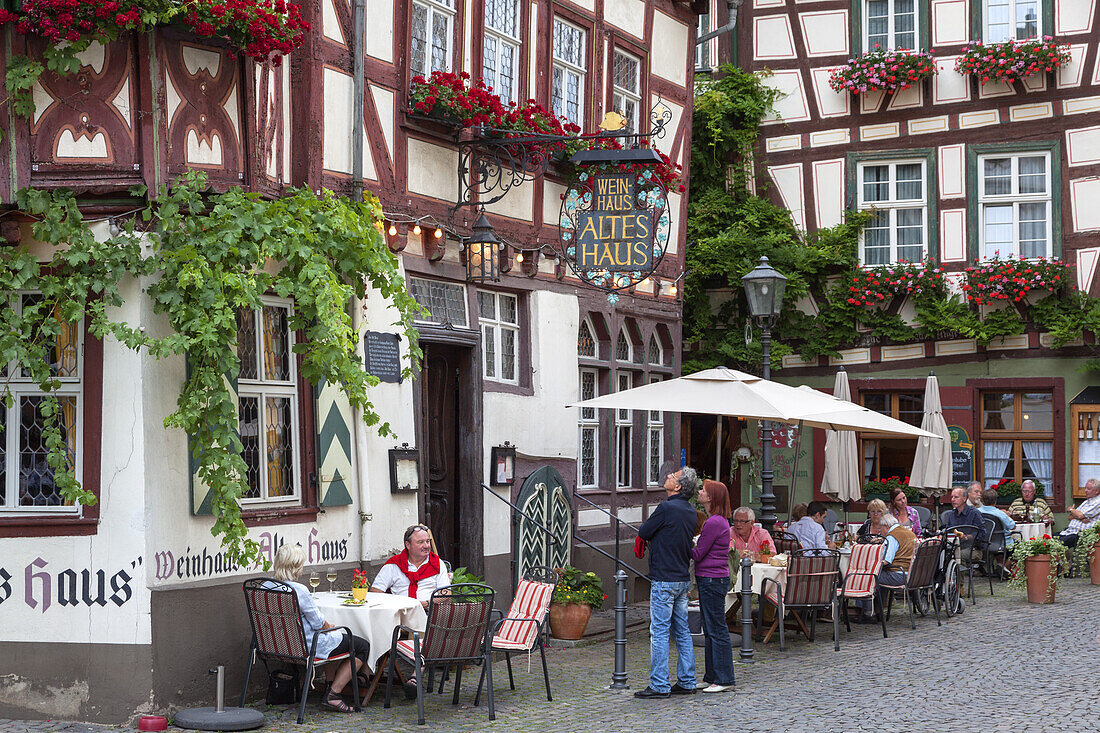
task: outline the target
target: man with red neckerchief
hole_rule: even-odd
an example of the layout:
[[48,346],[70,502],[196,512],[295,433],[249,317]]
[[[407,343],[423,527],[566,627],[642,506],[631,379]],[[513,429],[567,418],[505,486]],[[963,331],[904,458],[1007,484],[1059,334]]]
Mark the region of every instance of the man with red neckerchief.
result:
[[404,532],[404,550],[389,559],[379,572],[371,587],[371,592],[384,592],[416,598],[426,607],[434,590],[450,586],[450,579],[437,555],[431,552],[431,539],[428,528],[422,525],[413,525]]

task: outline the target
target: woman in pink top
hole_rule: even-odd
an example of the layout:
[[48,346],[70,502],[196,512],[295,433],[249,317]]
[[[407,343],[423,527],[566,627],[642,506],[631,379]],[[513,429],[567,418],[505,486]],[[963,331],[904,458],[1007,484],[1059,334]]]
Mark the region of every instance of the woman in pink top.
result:
[[709,685],[702,692],[712,693],[725,691],[734,688],[734,676],[731,641],[725,619],[724,602],[730,583],[729,558],[730,534],[728,489],[720,481],[705,480],[699,498],[707,508],[709,515],[702,528],[696,545],[692,550],[701,611],[704,640],[706,671],[702,680]]
[[732,547],[741,552],[759,553],[765,543],[774,550],[774,545],[768,532],[762,528],[755,525],[755,514],[751,508],[742,506],[733,512],[732,529]]

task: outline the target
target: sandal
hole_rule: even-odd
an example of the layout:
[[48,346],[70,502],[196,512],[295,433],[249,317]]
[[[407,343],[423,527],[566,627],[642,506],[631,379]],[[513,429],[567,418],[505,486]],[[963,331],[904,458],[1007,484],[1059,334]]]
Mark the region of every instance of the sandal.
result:
[[322,707],[333,711],[344,713],[350,713],[355,712],[354,708],[346,703],[342,698],[339,693],[334,692],[330,687],[326,692],[321,704]]

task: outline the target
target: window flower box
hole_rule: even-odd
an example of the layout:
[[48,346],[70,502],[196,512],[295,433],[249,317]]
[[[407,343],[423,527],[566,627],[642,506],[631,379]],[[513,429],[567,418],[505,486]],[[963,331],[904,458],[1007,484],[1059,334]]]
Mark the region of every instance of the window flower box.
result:
[[1041,39],[1013,40],[994,44],[972,43],[964,47],[962,55],[956,60],[955,69],[960,75],[967,75],[975,79],[982,85],[994,82],[1012,83],[1040,73],[1052,73],[1072,60],[1068,47],[1054,42],[1049,35]]
[[872,307],[889,304],[895,296],[909,296],[916,299],[925,296],[945,297],[946,287],[942,270],[929,261],[916,263],[902,262],[885,266],[865,267],[852,275],[847,285],[846,303],[855,306]]
[[972,266],[966,268],[966,281],[962,287],[968,301],[980,305],[993,305],[1000,301],[1014,303],[1024,301],[1031,290],[1063,291],[1072,285],[1071,266],[1058,258],[1006,259],[995,258],[984,262],[977,262]]
[[891,95],[934,76],[937,72],[934,58],[930,52],[912,51],[904,49],[893,50],[877,49],[848,60],[847,64],[834,70],[830,76],[829,85],[837,92],[846,91],[854,95],[864,94],[881,91]]

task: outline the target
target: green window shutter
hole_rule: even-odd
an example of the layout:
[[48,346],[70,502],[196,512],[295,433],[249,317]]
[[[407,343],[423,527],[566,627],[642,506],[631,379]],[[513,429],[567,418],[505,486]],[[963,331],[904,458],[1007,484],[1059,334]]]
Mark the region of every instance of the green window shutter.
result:
[[316,447],[319,479],[319,502],[321,506],[334,506],[353,504],[350,488],[352,484],[351,439],[352,409],[342,389],[337,385],[322,383],[316,390],[315,420],[317,429]]
[[[198,463],[193,450],[193,439],[189,436],[188,442],[190,497],[190,507],[192,515],[212,515],[211,496],[211,489],[201,482],[197,475]],[[235,380],[226,375],[224,378],[234,404],[239,410],[238,386]]]

